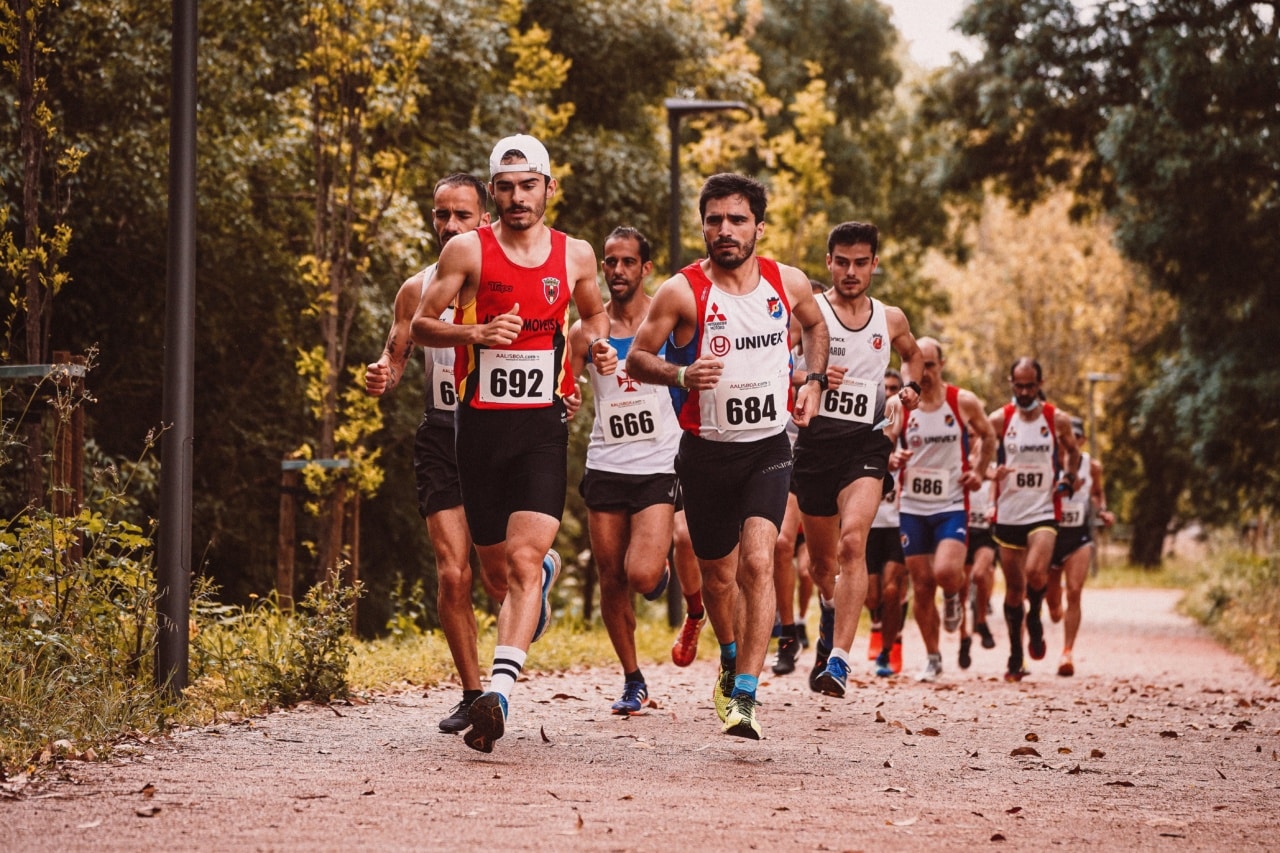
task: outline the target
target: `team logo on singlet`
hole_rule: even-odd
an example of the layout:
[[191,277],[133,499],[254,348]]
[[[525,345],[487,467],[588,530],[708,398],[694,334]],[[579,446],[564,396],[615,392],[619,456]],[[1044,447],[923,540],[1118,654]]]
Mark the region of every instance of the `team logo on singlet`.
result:
[[727,321],[726,315],[722,313],[715,303],[710,303],[705,320],[706,327],[710,330],[718,331],[723,330]]
[[542,280],[544,291],[544,295],[549,305],[554,305],[559,295],[561,283],[559,279],[552,277],[547,277]]
[[885,344],[883,335],[877,333],[870,336],[869,343],[872,349],[877,352],[882,350]]
[[781,300],[777,296],[772,296],[767,298],[767,308],[769,315],[772,319],[781,319],[783,312]]
[[953,415],[948,413],[944,418],[944,422],[947,427],[950,428],[955,426],[955,419]]
[[1049,430],[1047,425],[1041,425],[1040,429],[1040,433],[1043,439],[1049,437]]
[[640,382],[629,377],[624,367],[618,367],[614,373],[617,378],[618,386],[628,393],[638,391],[640,387]]
[[722,357],[728,354],[731,348],[731,344],[727,336],[717,335],[710,340],[709,344],[709,348],[712,354],[717,357]]

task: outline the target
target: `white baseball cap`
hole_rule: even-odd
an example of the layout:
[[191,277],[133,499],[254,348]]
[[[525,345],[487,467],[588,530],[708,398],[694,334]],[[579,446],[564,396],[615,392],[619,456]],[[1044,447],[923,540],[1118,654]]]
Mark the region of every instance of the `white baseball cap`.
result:
[[[503,138],[494,147],[489,160],[491,177],[510,172],[534,172],[551,178],[550,158],[544,145],[534,137],[526,134],[518,134]],[[501,161],[506,154],[512,151],[519,152],[525,159],[525,163],[513,163],[503,164]]]

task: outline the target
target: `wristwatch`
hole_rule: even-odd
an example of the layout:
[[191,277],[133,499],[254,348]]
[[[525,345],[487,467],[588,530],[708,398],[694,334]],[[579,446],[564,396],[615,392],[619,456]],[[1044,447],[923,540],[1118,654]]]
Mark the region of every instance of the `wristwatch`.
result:
[[811,372],[806,375],[805,382],[807,383],[813,381],[818,383],[820,388],[824,390],[828,389],[828,378],[826,373]]

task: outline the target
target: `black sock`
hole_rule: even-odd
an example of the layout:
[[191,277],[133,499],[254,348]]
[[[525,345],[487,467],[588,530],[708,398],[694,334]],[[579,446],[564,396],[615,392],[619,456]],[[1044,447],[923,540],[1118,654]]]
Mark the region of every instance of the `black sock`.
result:
[[1004,614],[1007,625],[1010,642],[1010,658],[1022,661],[1022,631],[1024,614],[1023,605],[1012,605],[1005,603],[1004,608]]
[[790,623],[788,624],[782,624],[780,630],[780,637],[783,639],[795,639],[797,636],[797,627],[795,623]]
[[1034,624],[1038,625],[1041,621],[1041,607],[1044,599],[1047,593],[1047,587],[1037,589],[1027,589],[1028,606],[1027,621],[1029,625]]
[[645,680],[640,669],[636,669],[634,672],[626,673],[624,677],[626,682],[637,682],[644,683]]
[[483,691],[479,689],[471,690],[464,689],[463,694],[463,701],[469,704],[479,698],[483,693]]

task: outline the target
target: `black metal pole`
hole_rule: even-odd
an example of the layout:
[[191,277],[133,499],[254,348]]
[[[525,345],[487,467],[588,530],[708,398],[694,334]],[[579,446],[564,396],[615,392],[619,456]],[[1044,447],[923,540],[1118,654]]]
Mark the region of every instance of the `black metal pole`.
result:
[[196,156],[196,92],[197,0],[173,0],[167,287],[163,407],[162,422],[167,428],[162,439],[161,499],[158,556],[157,635],[156,686],[169,693],[176,694],[187,687],[190,598],[191,515],[194,372]]
[[681,207],[680,196],[679,142],[679,129],[681,114],[675,110],[668,108],[668,118],[670,141],[669,177],[670,182],[669,203],[669,256],[670,274],[674,275],[681,269],[680,218]]

